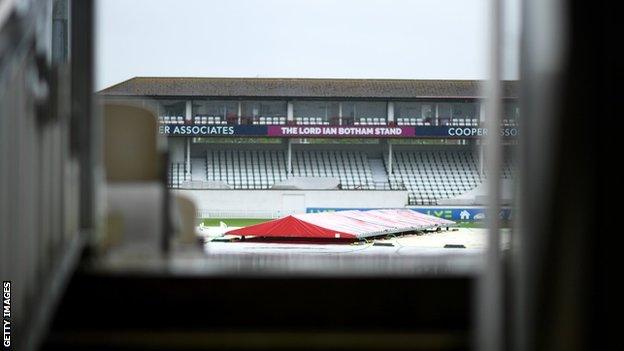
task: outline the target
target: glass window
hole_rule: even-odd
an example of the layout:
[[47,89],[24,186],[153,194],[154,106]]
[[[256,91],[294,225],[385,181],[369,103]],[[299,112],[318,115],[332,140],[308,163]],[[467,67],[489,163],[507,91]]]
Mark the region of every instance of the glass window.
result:
[[418,102],[394,102],[394,112],[395,118],[411,118],[415,119],[422,118],[422,104]]
[[479,113],[478,115],[479,108],[477,103],[453,103],[452,106],[452,119],[478,119]]
[[285,119],[287,115],[287,101],[273,101],[269,100],[267,101],[245,101],[241,102],[241,112],[243,123],[247,123],[258,122],[262,118],[281,118]]
[[182,100],[158,100],[158,115],[161,117],[180,117],[184,118],[185,114],[186,106],[186,101]]
[[296,124],[339,124],[339,103],[330,101],[295,101],[293,104],[293,112]]
[[438,113],[438,125],[446,125],[450,124],[451,117],[452,113],[452,104],[450,103],[440,103],[437,105]]
[[342,103],[343,124],[386,124],[387,114],[387,104],[385,101],[381,102],[373,101],[350,101]]
[[421,112],[423,119],[424,117],[425,123],[432,123],[434,118],[435,118],[434,105],[431,103],[426,103],[422,105]]
[[438,111],[438,125],[456,124],[463,125],[472,125],[473,121],[479,119],[479,104],[475,102],[442,102],[438,103],[414,101],[399,101],[394,103],[394,113],[395,121],[400,125],[425,125],[434,124],[436,107]]
[[192,104],[193,118],[196,123],[221,124],[227,123],[232,124],[236,123],[238,118],[238,102],[236,101],[220,100],[194,100]]
[[394,103],[394,110],[395,122],[399,125],[429,125],[432,123],[434,115],[434,109],[433,104],[426,102],[414,102],[399,101]]
[[504,119],[515,121],[518,119],[519,115],[519,105],[517,101],[507,101],[503,103],[504,113]]
[[451,122],[452,125],[467,126],[474,126],[478,124],[479,116],[479,103],[475,102],[460,102],[451,104],[451,113],[452,117]]

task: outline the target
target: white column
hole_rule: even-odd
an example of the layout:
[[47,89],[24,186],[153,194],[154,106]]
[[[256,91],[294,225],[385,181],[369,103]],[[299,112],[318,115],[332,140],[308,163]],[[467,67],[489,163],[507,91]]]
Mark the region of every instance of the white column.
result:
[[192,120],[192,102],[191,100],[187,100],[186,102],[185,119],[187,123],[190,123]]
[[[292,101],[288,101],[287,104],[287,122],[295,121],[294,120],[294,109]],[[290,146],[290,143],[289,144]]]
[[242,110],[242,103],[240,100],[238,103],[238,107],[237,114],[238,122],[237,122],[240,126],[241,122]]
[[390,140],[388,140],[388,148],[389,152],[388,157],[388,170],[389,174],[392,174],[393,172],[393,167],[392,148],[392,144]]
[[434,119],[435,119],[434,123],[431,124],[434,125],[439,125],[439,105],[437,102],[435,105],[435,115]]
[[287,163],[287,176],[293,175],[292,174],[292,139],[289,138],[288,141]]
[[191,169],[190,170],[191,165],[190,160],[191,138],[192,137],[187,137],[186,140],[186,173],[189,179],[190,179]]
[[387,104],[387,122],[390,123],[394,122],[395,121],[394,116],[394,102],[390,101]]
[[339,125],[342,125],[342,119],[343,115],[342,102],[339,102],[338,109],[339,107],[339,112],[338,110],[339,116]]

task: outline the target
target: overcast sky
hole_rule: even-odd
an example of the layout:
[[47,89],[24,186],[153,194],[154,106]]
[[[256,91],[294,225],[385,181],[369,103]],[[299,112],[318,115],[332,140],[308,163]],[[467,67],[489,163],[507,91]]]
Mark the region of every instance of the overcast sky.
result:
[[[97,30],[97,90],[136,76],[241,77],[385,78],[424,79],[484,79],[487,71],[487,0],[131,0],[99,0]],[[513,0],[514,6],[509,6],[510,19],[506,33],[506,78],[517,78],[518,0]]]

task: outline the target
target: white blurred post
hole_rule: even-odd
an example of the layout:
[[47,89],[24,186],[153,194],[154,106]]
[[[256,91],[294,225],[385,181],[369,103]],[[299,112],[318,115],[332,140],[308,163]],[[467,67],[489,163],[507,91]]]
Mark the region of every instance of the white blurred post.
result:
[[342,102],[337,103],[340,105],[338,105],[339,111],[338,109],[339,117],[339,125],[342,125],[342,119],[343,115]]
[[387,104],[387,124],[394,122],[395,118],[394,117],[394,102],[390,101]]
[[237,124],[239,125],[241,124],[242,108],[242,102],[240,101],[238,101],[237,114]]
[[191,100],[187,100],[186,102],[185,117],[186,122],[189,123],[192,121],[192,102]]
[[489,75],[486,87],[486,125],[488,132],[485,138],[485,158],[488,163],[487,171],[488,199],[487,219],[488,225],[488,245],[485,260],[485,266],[479,281],[478,322],[477,345],[476,349],[486,351],[498,351],[503,349],[505,326],[504,328],[503,302],[502,267],[500,245],[500,194],[501,190],[500,171],[502,160],[500,128],[500,124],[502,89],[501,85],[502,53],[502,0],[489,0],[489,29],[489,50],[488,54],[489,64]]
[[[292,122],[294,119],[294,110],[293,103],[292,101],[288,101],[287,104],[287,120],[288,122]],[[289,144],[290,146],[290,141]]]

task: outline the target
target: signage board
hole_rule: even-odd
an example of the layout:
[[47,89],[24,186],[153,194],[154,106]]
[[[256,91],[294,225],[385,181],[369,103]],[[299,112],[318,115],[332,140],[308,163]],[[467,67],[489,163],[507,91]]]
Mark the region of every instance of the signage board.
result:
[[[487,135],[487,128],[477,127],[443,126],[329,126],[325,125],[315,126],[255,125],[209,125],[199,124],[187,125],[166,124],[158,126],[160,134],[173,137],[230,137],[244,136],[267,137],[294,137],[317,138],[459,138],[463,139],[480,138]],[[518,133],[518,127],[501,127],[500,131],[501,137],[516,137]]]
[[[486,219],[485,218],[486,207],[441,206],[433,206],[423,207],[417,206],[408,208],[421,213],[438,217],[455,221],[478,221]],[[378,208],[336,208],[314,207],[309,207],[305,209],[307,213],[332,212],[348,210],[365,210],[380,209]],[[512,220],[512,213],[510,208],[506,207],[501,209],[500,214],[500,218],[504,220]]]

